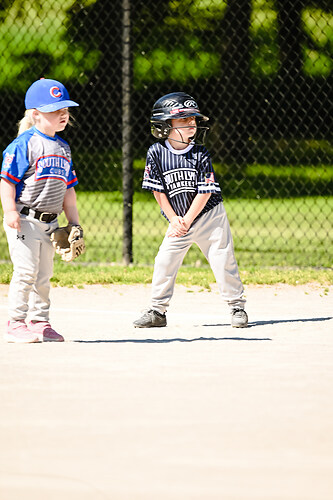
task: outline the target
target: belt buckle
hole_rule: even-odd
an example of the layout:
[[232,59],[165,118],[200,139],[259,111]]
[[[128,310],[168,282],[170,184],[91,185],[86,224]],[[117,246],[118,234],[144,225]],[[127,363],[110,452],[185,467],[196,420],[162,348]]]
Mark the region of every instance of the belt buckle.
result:
[[[42,212],[39,217],[39,221],[40,220],[44,222],[49,223],[50,221],[50,217],[51,219],[52,215],[51,213],[43,212]],[[46,217],[44,220],[44,216]]]

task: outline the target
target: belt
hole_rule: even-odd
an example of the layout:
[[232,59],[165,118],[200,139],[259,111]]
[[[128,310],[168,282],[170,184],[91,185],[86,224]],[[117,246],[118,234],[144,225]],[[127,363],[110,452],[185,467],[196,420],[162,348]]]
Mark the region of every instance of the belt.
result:
[[40,221],[44,222],[49,223],[56,219],[58,215],[58,214],[43,212],[38,211],[25,206],[21,209],[20,213],[25,215],[29,215]]

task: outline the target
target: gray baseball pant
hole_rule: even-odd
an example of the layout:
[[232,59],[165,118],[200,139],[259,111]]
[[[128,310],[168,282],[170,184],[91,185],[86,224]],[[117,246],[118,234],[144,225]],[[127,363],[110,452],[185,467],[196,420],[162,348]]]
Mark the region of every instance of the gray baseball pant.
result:
[[49,317],[50,299],[49,300],[50,286],[50,279],[53,273],[53,269],[54,249],[50,240],[50,234],[58,227],[58,223],[57,219],[50,224],[36,220],[29,216],[21,216],[20,220],[21,224],[21,231],[11,228],[4,222],[4,227],[7,237],[10,255],[13,265],[13,273],[9,289],[8,300],[8,304],[9,320],[14,321],[25,320],[29,312],[30,319],[37,321],[48,321]]
[[228,218],[222,202],[211,210],[201,216],[183,237],[169,237],[167,232],[156,256],[152,284],[152,291],[151,308],[164,314],[173,295],[177,273],[187,252],[193,243],[197,244],[205,256],[214,274],[221,296],[232,309],[239,308],[244,310],[245,299],[243,298],[244,290],[239,274],[237,264],[234,253],[233,242]]

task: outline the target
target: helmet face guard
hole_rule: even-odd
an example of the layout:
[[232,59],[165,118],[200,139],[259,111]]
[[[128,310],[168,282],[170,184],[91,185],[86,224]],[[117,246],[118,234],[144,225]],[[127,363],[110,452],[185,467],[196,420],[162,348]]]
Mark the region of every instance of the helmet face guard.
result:
[[[152,135],[158,139],[167,139],[172,129],[187,128],[184,126],[172,127],[171,122],[172,119],[179,119],[194,116],[197,122],[202,121],[208,121],[209,118],[201,114],[198,106],[195,100],[189,95],[183,92],[175,92],[164,96],[157,100],[154,104],[150,121],[151,121],[151,129]],[[203,144],[205,139],[206,134],[209,127],[199,125],[197,124],[197,131],[191,141],[192,143]],[[202,139],[199,143],[197,140],[198,132],[202,133]],[[173,141],[187,144],[186,141]]]

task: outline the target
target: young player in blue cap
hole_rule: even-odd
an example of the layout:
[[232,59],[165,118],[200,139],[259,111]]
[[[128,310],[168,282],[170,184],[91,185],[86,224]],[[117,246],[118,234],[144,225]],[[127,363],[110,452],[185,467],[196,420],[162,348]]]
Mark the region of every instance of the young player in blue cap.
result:
[[[72,163],[71,151],[67,142],[58,136],[57,132],[63,131],[69,122],[69,107],[80,106],[75,102],[70,100],[67,90],[62,83],[51,79],[40,79],[32,84],[26,93],[25,100],[26,113],[19,125],[18,137],[4,150],[1,174],[1,200],[4,213],[4,228],[7,236],[10,254],[14,269],[9,291],[9,319],[5,339],[9,342],[17,342],[26,343],[42,341],[64,341],[63,337],[52,328],[49,322],[49,301],[50,281],[53,271],[54,248],[50,240],[50,235],[58,226],[58,216],[63,210],[69,222],[79,225],[79,218],[74,187],[78,182]],[[29,324],[26,323],[28,315],[30,320]]]
[[152,295],[150,308],[133,325],[138,328],[163,327],[167,324],[166,311],[173,293],[177,272],[191,244],[196,243],[205,255],[214,274],[222,297],[230,307],[231,315],[231,326],[236,327],[247,327],[248,318],[244,308],[245,303],[243,286],[238,271],[229,224],[222,200],[220,187],[216,180],[209,153],[203,145],[198,144],[198,132],[206,133],[207,127],[199,125],[200,121],[206,122],[208,118],[201,114],[196,101],[189,95],[183,92],[175,92],[163,96],[154,103],[151,118],[152,134],[160,141],[150,147],[147,154],[147,160],[142,187],[152,191],[161,209],[162,214],[170,223],[155,260],[152,284]]

